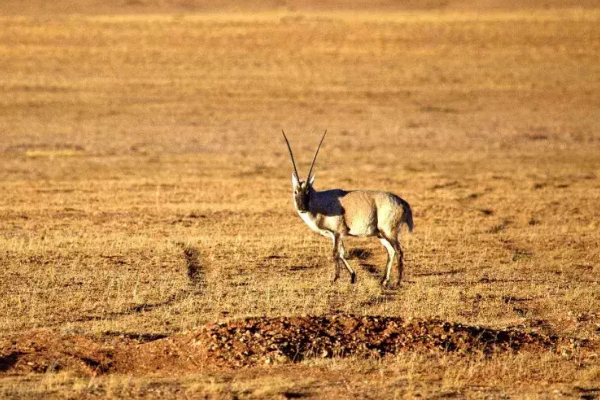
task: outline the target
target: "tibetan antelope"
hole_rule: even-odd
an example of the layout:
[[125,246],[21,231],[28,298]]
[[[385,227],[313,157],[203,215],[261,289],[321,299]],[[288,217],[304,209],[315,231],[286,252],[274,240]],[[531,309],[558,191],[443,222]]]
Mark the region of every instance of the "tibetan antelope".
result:
[[289,141],[282,129],[283,135],[287,145],[293,166],[292,181],[294,203],[296,210],[304,222],[314,231],[333,240],[333,256],[335,269],[334,282],[338,279],[342,263],[350,274],[351,284],[356,282],[356,273],[350,266],[345,258],[345,251],[342,238],[346,236],[368,237],[377,236],[386,249],[388,255],[385,274],[381,282],[384,287],[389,283],[394,259],[397,258],[398,278],[399,285],[403,274],[403,253],[400,241],[400,229],[402,224],[406,224],[412,233],[413,227],[412,211],[408,203],[392,193],[380,191],[365,191],[361,190],[347,191],[340,189],[334,189],[323,191],[316,191],[313,186],[315,177],[312,172],[319,150],[327,132],[323,136],[316,151],[305,182],[300,180]]

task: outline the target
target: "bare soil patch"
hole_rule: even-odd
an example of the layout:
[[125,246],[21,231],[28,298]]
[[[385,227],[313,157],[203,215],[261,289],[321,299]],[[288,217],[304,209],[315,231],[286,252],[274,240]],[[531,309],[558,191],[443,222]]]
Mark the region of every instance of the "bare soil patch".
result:
[[324,316],[267,317],[253,317],[205,325],[186,333],[148,341],[128,335],[90,338],[80,335],[57,335],[48,329],[24,333],[0,342],[0,374],[47,373],[67,370],[87,375],[97,375],[112,372],[126,373],[159,371],[165,373],[221,368],[230,368],[301,361],[310,358],[342,358],[352,356],[371,358],[410,352],[428,353],[447,352],[466,355],[481,354],[489,356],[506,352],[558,352],[565,354],[593,347],[589,341],[543,334],[515,328],[493,329],[466,325],[435,319],[418,319],[406,320],[398,317],[358,316],[347,314],[333,314]]

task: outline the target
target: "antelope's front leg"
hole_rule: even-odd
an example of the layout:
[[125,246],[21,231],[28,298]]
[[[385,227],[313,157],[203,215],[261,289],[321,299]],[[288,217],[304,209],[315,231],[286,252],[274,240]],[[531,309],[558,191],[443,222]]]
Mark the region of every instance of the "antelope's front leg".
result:
[[335,267],[334,277],[332,282],[334,283],[339,279],[340,273],[340,268],[339,259],[336,253],[337,253],[334,249],[333,253],[334,269]]
[[355,271],[351,268],[345,257],[346,254],[344,246],[342,241],[340,237],[339,242],[339,258],[343,263],[348,271],[350,275],[351,282],[352,284],[356,283],[356,275]]
[[325,231],[324,236],[330,236],[333,241],[333,246],[332,253],[335,271],[334,269],[334,277],[332,282],[335,283],[339,279],[340,273],[340,267],[339,240],[339,236],[336,235],[329,232]]

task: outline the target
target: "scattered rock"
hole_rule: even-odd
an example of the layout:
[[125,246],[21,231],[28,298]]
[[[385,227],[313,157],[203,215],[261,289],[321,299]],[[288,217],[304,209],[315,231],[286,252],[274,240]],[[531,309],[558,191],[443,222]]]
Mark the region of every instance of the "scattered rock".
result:
[[492,329],[449,322],[438,319],[417,319],[407,320],[398,317],[360,316],[345,314],[331,314],[315,316],[272,317],[254,317],[209,324],[185,333],[145,342],[126,336],[87,337],[82,335],[58,335],[50,330],[39,330],[0,339],[0,374],[22,374],[36,372],[43,373],[67,370],[86,375],[94,375],[115,372],[168,372],[196,371],[200,368],[232,368],[292,362],[314,357],[321,358],[356,356],[361,357],[379,357],[408,352],[450,352],[467,355],[478,354],[489,356],[502,352],[543,351],[572,354],[576,350],[590,346],[589,342],[532,332],[520,328]]
[[223,325],[207,325],[193,333],[195,342],[208,350],[208,359],[217,364],[236,367],[259,364],[271,360],[299,361],[311,357],[343,357],[350,356],[379,357],[389,354],[414,351],[427,352],[451,352],[467,354],[476,353],[490,355],[500,352],[511,352],[545,350],[557,351],[561,349],[577,347],[574,341],[513,328],[497,330],[448,322],[437,319],[420,319],[406,320],[397,317],[359,316],[342,314],[319,316],[285,317],[270,318],[262,317],[230,321]]

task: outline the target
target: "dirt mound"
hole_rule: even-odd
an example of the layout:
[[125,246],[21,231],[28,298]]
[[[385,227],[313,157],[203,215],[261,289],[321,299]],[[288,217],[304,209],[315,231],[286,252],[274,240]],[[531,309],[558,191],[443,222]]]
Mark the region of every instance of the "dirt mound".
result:
[[227,368],[286,362],[295,362],[312,357],[343,357],[350,356],[377,357],[404,352],[454,352],[462,354],[476,353],[490,355],[500,352],[543,351],[571,351],[589,344],[579,340],[562,338],[514,329],[495,330],[432,319],[405,320],[395,317],[361,316],[334,314],[335,315],[268,318],[264,317],[250,318],[214,324],[208,324],[185,334],[177,334],[166,338],[145,342],[124,336],[93,338],[77,335],[60,336],[47,329],[0,340],[0,374],[17,374],[66,370],[87,374],[101,374],[111,372],[170,372],[197,371],[201,368]]
[[582,345],[581,341],[567,339],[514,329],[496,330],[447,322],[437,319],[404,320],[397,317],[341,315],[267,318],[251,318],[201,327],[194,341],[207,350],[208,358],[220,364],[240,366],[281,361],[298,361],[310,357],[344,357],[352,355],[370,357],[376,357],[410,351],[431,352],[445,352],[493,354],[499,352],[508,352],[549,350],[558,351],[571,350]]

